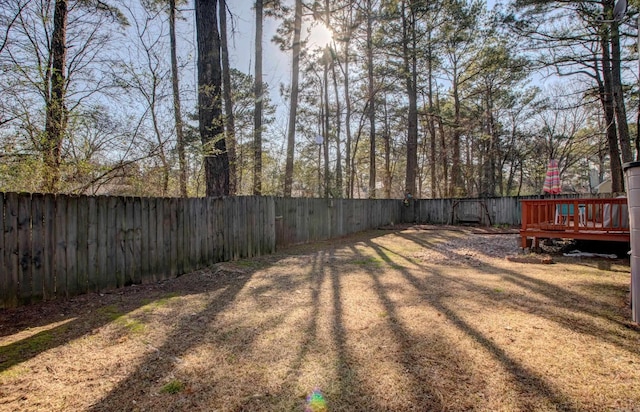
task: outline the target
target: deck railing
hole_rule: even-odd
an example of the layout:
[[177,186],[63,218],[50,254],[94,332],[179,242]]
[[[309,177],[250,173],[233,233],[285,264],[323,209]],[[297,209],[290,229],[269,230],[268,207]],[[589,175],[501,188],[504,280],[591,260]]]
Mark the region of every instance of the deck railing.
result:
[[548,199],[522,200],[522,217],[521,234],[524,248],[526,245],[526,238],[569,238],[599,240],[628,241],[630,231],[626,198],[577,198],[573,199]]

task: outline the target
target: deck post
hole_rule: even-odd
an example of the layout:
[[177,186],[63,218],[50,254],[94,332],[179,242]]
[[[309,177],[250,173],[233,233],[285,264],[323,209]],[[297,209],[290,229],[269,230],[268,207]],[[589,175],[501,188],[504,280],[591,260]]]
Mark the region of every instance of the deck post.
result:
[[631,302],[632,320],[635,322],[640,322],[640,162],[631,162],[623,164],[623,169],[625,173],[628,203],[629,223],[631,235]]

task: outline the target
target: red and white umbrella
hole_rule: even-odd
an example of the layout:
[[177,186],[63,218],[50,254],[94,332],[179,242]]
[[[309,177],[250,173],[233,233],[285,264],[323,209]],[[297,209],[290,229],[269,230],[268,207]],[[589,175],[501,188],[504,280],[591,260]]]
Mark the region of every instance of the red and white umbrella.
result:
[[543,191],[547,193],[553,194],[557,194],[561,192],[561,185],[560,180],[558,163],[555,159],[551,159],[548,165],[543,187]]

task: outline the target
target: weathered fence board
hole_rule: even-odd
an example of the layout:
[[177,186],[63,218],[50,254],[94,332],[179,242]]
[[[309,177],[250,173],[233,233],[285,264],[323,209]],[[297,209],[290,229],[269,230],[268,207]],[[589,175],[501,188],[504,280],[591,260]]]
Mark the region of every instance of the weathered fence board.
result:
[[77,284],[76,282],[77,291],[73,294],[84,293],[88,293],[88,279],[87,275],[88,267],[89,239],[89,218],[88,197],[79,197],[77,200],[77,226],[78,230],[77,235]]
[[55,297],[58,298],[66,297],[66,272],[67,274],[66,259],[67,255],[66,252],[67,244],[66,240],[67,234],[67,196],[62,195],[57,197],[56,201],[55,216],[55,224],[54,222],[55,231]]
[[73,196],[68,198],[66,220],[66,245],[65,249],[66,255],[66,268],[65,297],[69,297],[78,294],[77,281],[77,276],[78,236],[78,213],[77,197]]
[[177,219],[177,205],[178,199],[173,198],[168,200],[169,210],[169,229],[170,251],[170,264],[169,273],[171,278],[178,276],[178,252]]
[[241,239],[242,248],[241,246],[241,252],[247,257],[253,257],[252,248],[252,241],[251,228],[254,223],[254,218],[251,214],[253,211],[251,205],[256,202],[255,198],[251,197],[246,197],[242,199],[243,206],[242,204],[241,212],[247,218],[243,220],[242,236]]
[[246,235],[246,220],[242,218],[246,212],[246,197],[237,197],[237,206],[234,210],[234,221],[236,224],[236,228],[237,236],[235,239],[235,249],[237,250],[237,254],[234,259],[240,258],[238,257],[245,253]]
[[198,231],[197,222],[198,224],[197,217],[194,210],[194,199],[188,199],[185,205],[185,212],[186,224],[188,228],[188,233],[186,237],[189,248],[189,269],[193,270],[197,268],[197,259],[198,247],[196,243],[196,235]]
[[24,304],[30,301],[32,290],[31,240],[31,201],[30,196],[20,195],[18,199],[18,216],[17,220],[18,240],[18,257],[19,261],[18,272],[18,280],[19,300],[20,304]]
[[161,240],[162,266],[164,277],[164,279],[171,279],[171,239],[170,235],[171,217],[171,203],[165,200],[163,202],[161,222],[163,233]]
[[132,284],[138,284],[142,283],[142,263],[140,258],[142,247],[142,199],[137,197],[133,199],[133,206],[132,210],[133,216],[133,230],[132,237],[133,235],[132,256],[133,261]]
[[[108,286],[107,281],[107,268],[108,264],[107,243],[108,231],[107,227],[108,223],[108,198],[104,197],[96,197],[97,225],[97,235],[96,239],[97,251],[95,277],[94,281],[96,286],[96,291],[101,292],[105,290]],[[144,261],[144,252],[141,257]]]
[[200,222],[198,231],[200,239],[200,245],[199,264],[202,268],[211,262],[211,245],[209,233],[210,233],[208,203],[206,198],[199,198],[198,201],[199,218]]
[[106,218],[107,235],[106,244],[107,251],[106,260],[106,270],[104,274],[105,278],[105,289],[113,289],[117,287],[117,269],[116,254],[119,246],[117,239],[117,209],[118,202],[117,198],[110,197],[107,201]]
[[177,253],[179,261],[178,268],[180,273],[185,273],[190,271],[189,258],[190,260],[190,250],[188,246],[189,232],[188,221],[185,216],[185,211],[188,199],[178,199],[176,212],[178,237],[178,251]]
[[44,221],[43,248],[43,299],[47,300],[55,298],[55,247],[56,243],[55,236],[55,212],[56,204],[54,195],[44,194],[43,217]]
[[44,287],[43,281],[44,275],[43,259],[44,255],[44,235],[45,231],[44,210],[44,196],[39,194],[34,194],[31,204],[31,217],[32,221],[31,236],[31,254],[32,258],[31,273],[32,278],[31,289],[29,299],[32,303],[43,299]]
[[8,303],[11,306],[18,304],[18,215],[18,194],[9,193],[7,197],[7,203],[5,206],[5,264],[7,268],[8,283],[7,287]]
[[134,240],[133,233],[135,230],[134,215],[133,211],[134,205],[134,198],[128,197],[124,199],[123,230],[123,236],[124,240],[123,244],[124,248],[122,252],[124,257],[124,285],[130,285],[135,283],[134,280],[135,265],[133,253],[134,246],[133,244]]
[[164,203],[163,199],[156,198],[152,199],[151,208],[151,214],[149,222],[150,230],[150,247],[151,251],[150,255],[152,279],[153,282],[165,280],[165,257],[163,252],[164,232],[163,221],[164,207]]
[[225,242],[225,233],[226,217],[224,208],[225,202],[219,198],[212,198],[209,205],[213,215],[212,223],[214,227],[213,239],[214,249],[214,261],[218,262],[221,261],[226,261]]
[[7,300],[8,300],[8,291],[6,287],[9,283],[9,269],[5,262],[5,224],[4,220],[5,212],[5,197],[4,193],[0,193],[0,286],[0,308],[4,308]]
[[158,199],[153,198],[149,200],[149,209],[147,219],[148,232],[147,236],[148,246],[149,271],[147,280],[150,282],[155,282],[161,279],[158,275],[159,269],[157,243],[157,213],[158,215],[157,207]]
[[244,215],[244,210],[246,197],[235,197],[234,200],[236,204],[233,210],[234,214],[232,219],[234,223],[234,242],[233,249],[236,253],[234,255],[234,260],[238,259],[240,255],[242,255],[244,247],[245,231],[246,222],[240,217]]
[[98,212],[97,199],[94,197],[87,197],[87,220],[88,224],[87,231],[87,270],[86,274],[87,288],[88,292],[99,292],[99,284],[97,276],[98,270],[98,234],[100,233],[98,230]]
[[115,241],[116,247],[115,253],[116,269],[116,282],[118,288],[126,286],[126,240],[126,198],[120,197],[116,198],[115,215],[115,227],[116,237]]
[[185,209],[186,214],[187,224],[189,231],[187,237],[187,242],[189,249],[189,266],[190,270],[194,270],[198,268],[198,251],[199,247],[196,240],[197,239],[198,225],[198,217],[194,209],[194,199],[188,199]]
[[237,201],[234,197],[227,202],[224,202],[224,215],[229,217],[229,219],[226,219],[225,226],[225,231],[224,235],[225,243],[225,256],[224,260],[234,260],[234,247],[236,243],[235,238],[236,240],[237,233],[235,233],[236,221],[235,223],[234,218],[233,212],[237,207],[236,205]]

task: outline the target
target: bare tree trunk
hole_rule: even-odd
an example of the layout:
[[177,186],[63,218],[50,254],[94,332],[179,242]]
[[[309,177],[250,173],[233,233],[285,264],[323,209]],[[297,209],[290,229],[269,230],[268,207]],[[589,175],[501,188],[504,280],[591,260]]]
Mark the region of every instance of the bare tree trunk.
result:
[[66,0],[55,0],[54,27],[51,42],[51,65],[48,69],[50,76],[50,94],[47,102],[46,113],[45,140],[43,145],[46,170],[44,188],[45,192],[57,192],[59,188],[61,156],[61,149],[67,122],[67,111],[65,103],[66,78],[65,74],[67,50],[66,45],[66,35],[68,16],[68,6]]
[[[442,170],[443,175],[441,181],[442,183],[440,191],[440,197],[445,197],[449,195],[449,189],[448,182],[449,184],[448,161],[449,157],[447,148],[446,139],[445,129],[443,120],[440,115],[438,118],[438,128],[440,135],[440,145],[441,151],[440,151]],[[439,96],[436,96],[436,109],[437,113],[441,113],[440,105],[439,100]]]
[[335,62],[332,57],[331,67],[332,71],[334,91],[336,100],[336,130],[335,134],[336,148],[336,196],[341,199],[344,195],[343,190],[342,155],[341,150],[341,108],[340,101],[337,78],[337,73],[335,69]]
[[262,62],[263,13],[263,0],[256,0],[255,4],[256,14],[255,56],[255,79],[254,94],[255,98],[254,121],[254,168],[253,195],[262,195],[262,119],[263,99]]
[[384,114],[384,130],[383,134],[384,144],[384,153],[385,175],[384,182],[385,198],[390,199],[391,197],[391,158],[390,151],[391,153],[390,135],[386,94],[385,94],[383,102]]
[[[333,195],[341,199],[343,197],[342,162],[340,138],[341,126],[341,110],[337,79],[337,74],[335,68],[336,63],[334,58],[335,48],[331,48],[331,46],[327,45],[325,58],[328,59],[326,64],[330,63],[330,67],[332,76],[336,107],[335,111],[336,115],[335,122],[336,120],[335,134],[336,150],[335,187],[337,193]],[[331,4],[329,0],[325,0],[325,23],[326,27],[332,27],[331,16]],[[328,97],[328,92],[327,95],[327,128],[329,124]],[[327,150],[326,156],[327,160],[329,155]],[[326,146],[328,149],[328,141]]]
[[516,117],[512,116],[510,136],[510,141],[507,145],[508,149],[508,153],[503,157],[503,165],[509,159],[511,159],[507,183],[505,189],[501,188],[500,196],[507,196],[511,194],[514,183],[515,178],[516,166],[516,162],[514,158],[513,150],[515,146],[517,130],[517,126]]
[[411,3],[409,6],[409,16],[406,15],[407,11],[405,7],[405,3],[403,0],[402,6],[403,42],[403,53],[405,73],[406,89],[409,102],[408,121],[407,150],[407,156],[405,190],[414,197],[416,194],[417,154],[418,126],[417,121],[418,117],[417,108],[417,69],[415,19],[415,15]]
[[198,97],[199,127],[204,153],[204,165],[207,196],[224,196],[229,195],[229,162],[224,137],[224,129],[221,118],[222,112],[221,102],[222,76],[220,62],[220,42],[217,17],[217,0],[196,0],[195,4],[198,54]]
[[612,30],[611,38],[612,56],[612,85],[618,135],[621,153],[623,162],[629,162],[633,160],[628,123],[622,87],[621,70],[620,33],[619,35],[618,23],[615,22],[611,24]]
[[430,136],[430,158],[431,198],[436,198],[436,148],[437,144],[436,139],[435,118],[434,120],[435,110],[433,102],[433,63],[431,39],[431,31],[428,31],[428,38],[427,63],[428,89],[428,104],[429,112],[427,121],[428,123],[428,128]]
[[298,102],[299,86],[299,70],[301,46],[300,42],[301,34],[302,6],[302,0],[295,0],[294,32],[292,50],[292,75],[289,119],[287,141],[286,164],[285,169],[284,192],[284,197],[291,197],[292,193],[293,179],[296,122]]
[[322,181],[321,162],[322,162],[321,158],[322,148],[326,140],[323,136],[326,136],[326,126],[324,120],[325,112],[324,95],[323,88],[324,86],[321,80],[319,94],[320,98],[320,111],[318,119],[317,118],[319,134],[323,137],[322,142],[318,142],[318,156],[317,175],[318,191],[317,195],[320,199],[322,196],[322,187],[323,183]]
[[179,89],[179,83],[177,59],[176,44],[175,17],[176,7],[175,0],[169,0],[170,16],[169,22],[170,26],[170,38],[171,60],[172,83],[174,114],[177,143],[177,149],[179,164],[179,185],[181,197],[187,197],[187,176],[183,124],[181,113],[181,105]]
[[[170,168],[163,144],[160,144],[159,149],[160,153],[159,154],[162,166],[162,182],[161,193],[162,197],[167,196],[169,182]],[[157,119],[155,115],[153,115],[154,119],[153,122],[156,135],[160,138],[161,136],[157,135],[160,133],[157,127]]]
[[[344,81],[343,87],[345,104],[345,129],[346,133],[345,152],[345,179],[342,178],[342,169],[340,143],[337,139],[338,147],[337,155],[340,160],[336,168],[336,175],[340,185],[343,186],[343,179],[346,183],[346,191],[340,189],[341,196],[346,194],[347,198],[353,197],[353,189],[351,155],[352,146],[351,125],[351,118],[352,110],[351,105],[349,75],[350,53],[350,44],[352,33],[357,27],[358,24],[354,21],[353,14],[354,8],[349,6],[347,13],[342,22],[344,30],[340,37],[344,50],[344,66],[340,64],[340,58],[336,57],[333,62],[339,64]],[[337,79],[334,72],[334,85],[336,96],[336,100],[339,104],[337,85]],[[338,137],[341,124],[339,120],[338,127]],[[325,5],[328,9],[328,1],[325,0]],[[338,117],[340,113],[338,109]],[[334,47],[334,50],[338,49]]]
[[[416,196],[419,198],[426,198],[427,182],[429,173],[426,170],[429,163],[430,140],[429,119],[427,115],[422,122],[418,121],[423,125],[422,136],[422,140],[419,144],[418,169],[417,180],[417,192]],[[419,107],[426,107],[427,105],[424,93],[421,93],[422,101],[419,105]]]
[[233,110],[230,70],[227,37],[226,8],[226,0],[219,0],[219,15],[221,43],[221,57],[223,85],[223,93],[225,112],[226,146],[228,151],[230,183],[230,194],[235,195],[238,187],[237,168],[236,142],[235,131],[235,122]]
[[367,0],[367,17],[366,40],[367,77],[368,81],[368,100],[369,104],[368,111],[370,127],[369,140],[370,140],[369,167],[369,198],[376,198],[376,144],[375,139],[376,135],[375,126],[375,99],[373,63],[373,32],[372,23],[373,19],[372,0]]
[[324,134],[323,144],[324,154],[324,197],[328,199],[330,190],[329,169],[329,152],[328,154],[330,124],[329,120],[330,112],[328,91],[329,87],[328,82],[328,63],[330,56],[329,48],[328,45],[325,49],[323,59],[323,79],[324,101],[324,110],[323,114],[324,124],[323,128]]
[[346,147],[346,151],[345,155],[346,161],[346,169],[345,173],[347,177],[347,198],[353,198],[353,187],[351,175],[351,161],[350,163],[352,141],[351,130],[351,103],[349,85],[349,63],[348,42],[345,46],[345,69],[344,80],[345,102],[345,111]]
[[487,180],[487,190],[485,194],[487,196],[495,196],[498,183],[501,179],[502,172],[498,167],[499,140],[498,133],[495,126],[495,120],[493,116],[493,97],[491,87],[488,87],[486,93],[486,113],[485,111],[486,133],[490,138],[488,154],[488,172],[486,176]]
[[454,69],[453,93],[454,103],[454,127],[452,135],[452,158],[451,177],[450,196],[455,197],[465,196],[463,185],[460,163],[460,140],[461,136],[460,131],[461,113],[461,105],[457,81],[457,73]]
[[622,192],[624,189],[622,167],[615,124],[615,113],[613,97],[611,62],[609,50],[609,42],[606,35],[601,38],[601,43],[603,55],[602,61],[603,83],[600,87],[600,98],[604,108],[606,125],[605,125],[609,151],[610,159],[610,166],[613,192]]
[[[358,152],[358,148],[362,131],[364,127],[367,108],[365,107],[361,114],[359,122],[358,128],[353,144],[353,148],[352,152],[351,157],[348,161],[350,164],[350,196],[352,199],[355,195],[355,187],[358,177],[356,174],[356,157]],[[358,188],[358,197],[360,197],[360,186],[363,180],[359,179],[360,182]]]
[[160,132],[158,116],[156,112],[157,94],[157,82],[154,75],[154,79],[150,96],[148,97],[149,109],[151,115],[154,132],[155,133],[158,145],[159,157],[162,164],[162,196],[166,196],[168,188],[170,169],[168,159],[167,159],[165,147],[161,131]]

